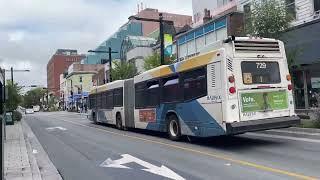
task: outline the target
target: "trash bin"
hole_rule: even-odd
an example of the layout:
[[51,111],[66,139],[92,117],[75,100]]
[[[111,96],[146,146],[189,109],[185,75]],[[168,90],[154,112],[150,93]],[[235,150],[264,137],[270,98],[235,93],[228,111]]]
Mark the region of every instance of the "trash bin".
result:
[[6,112],[5,117],[6,126],[7,125],[14,125],[13,114],[12,112]]

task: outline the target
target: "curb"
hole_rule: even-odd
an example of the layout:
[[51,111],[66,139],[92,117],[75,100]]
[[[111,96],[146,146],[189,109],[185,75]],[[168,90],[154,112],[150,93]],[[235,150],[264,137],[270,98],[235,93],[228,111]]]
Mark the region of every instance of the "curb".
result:
[[[38,170],[40,178],[34,179],[37,180],[62,180],[62,178],[54,165],[51,161],[47,154],[40,143],[30,127],[29,126],[25,121],[24,116],[21,121],[22,123],[22,127],[26,143],[28,144],[28,153],[29,157],[32,161],[31,166],[33,162],[35,167],[32,170],[36,168]],[[39,175],[37,174],[34,176],[36,177]]]
[[30,142],[28,141],[26,135],[24,131],[23,134],[24,132],[24,137],[27,149],[28,156],[31,169],[33,180],[42,180],[41,174],[35,157],[32,153],[32,150]]

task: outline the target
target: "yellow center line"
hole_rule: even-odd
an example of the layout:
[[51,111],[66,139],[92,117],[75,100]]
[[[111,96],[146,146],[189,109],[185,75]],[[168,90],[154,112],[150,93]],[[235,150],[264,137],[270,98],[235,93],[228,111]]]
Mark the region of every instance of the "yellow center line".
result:
[[240,160],[235,159],[222,154],[216,154],[203,151],[201,151],[189,148],[171,144],[162,142],[160,141],[156,141],[139,137],[135,136],[132,136],[120,133],[114,132],[108,130],[90,126],[73,122],[72,121],[64,120],[60,119],[60,120],[81,126],[95,129],[112,134],[129,138],[139,140],[146,142],[163,145],[169,147],[186,151],[204,155],[218,159],[229,161],[238,164],[266,171],[281,174],[300,179],[311,180],[315,180],[319,178],[317,178],[296,173],[270,167],[246,161]]

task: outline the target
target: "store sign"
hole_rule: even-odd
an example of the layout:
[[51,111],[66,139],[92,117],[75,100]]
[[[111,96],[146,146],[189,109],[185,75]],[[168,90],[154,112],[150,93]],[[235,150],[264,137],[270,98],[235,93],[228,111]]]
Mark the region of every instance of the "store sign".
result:
[[173,43],[173,38],[171,34],[164,34],[164,39],[165,55],[167,56],[171,56],[173,52],[173,45],[172,47]]
[[311,80],[311,84],[313,89],[320,89],[320,77],[312,77]]
[[147,110],[139,110],[139,116],[140,122],[156,122],[156,110],[154,109],[149,109]]
[[278,110],[287,109],[288,107],[288,101],[287,92],[285,91],[275,91],[271,92],[267,92],[247,93],[242,93],[241,96],[242,112],[256,112],[261,111]]

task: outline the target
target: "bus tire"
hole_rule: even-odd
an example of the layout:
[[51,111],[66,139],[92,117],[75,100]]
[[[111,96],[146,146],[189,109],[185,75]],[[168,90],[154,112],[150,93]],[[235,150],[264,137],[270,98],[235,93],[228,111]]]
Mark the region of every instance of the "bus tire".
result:
[[117,113],[116,116],[116,128],[120,130],[122,130],[123,129],[122,122],[121,114],[119,113]]
[[92,119],[94,124],[95,124],[99,123],[97,121],[96,113],[94,112],[92,112]]
[[168,117],[167,130],[168,134],[170,139],[174,141],[176,141],[180,140],[181,136],[181,130],[179,121],[176,115],[171,115]]

